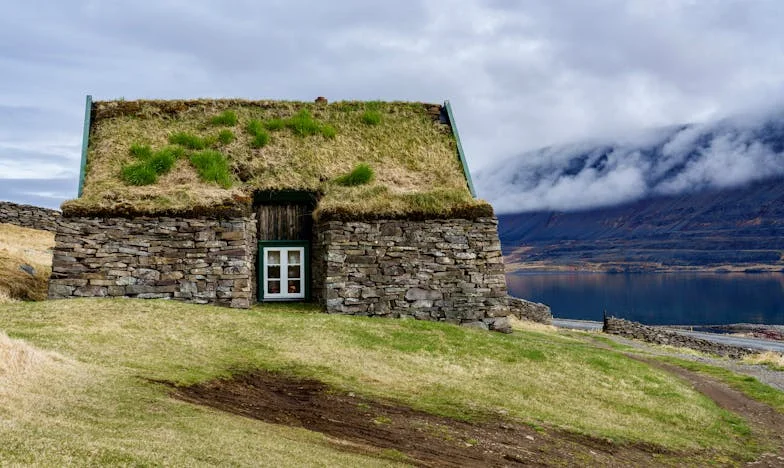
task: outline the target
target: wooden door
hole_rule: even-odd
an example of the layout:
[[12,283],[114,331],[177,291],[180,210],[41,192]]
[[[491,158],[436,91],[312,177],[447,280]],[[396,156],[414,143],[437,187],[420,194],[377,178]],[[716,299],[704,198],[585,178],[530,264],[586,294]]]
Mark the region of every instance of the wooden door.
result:
[[258,240],[309,240],[311,236],[312,223],[311,210],[307,205],[301,204],[266,204],[258,206],[257,210],[258,228]]

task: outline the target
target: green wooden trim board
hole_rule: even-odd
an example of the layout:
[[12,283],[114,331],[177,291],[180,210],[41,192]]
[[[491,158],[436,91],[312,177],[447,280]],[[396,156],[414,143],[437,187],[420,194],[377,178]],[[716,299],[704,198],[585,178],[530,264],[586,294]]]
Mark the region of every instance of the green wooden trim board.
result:
[[83,132],[83,137],[81,154],[80,172],[78,190],[78,197],[82,197],[85,176],[86,172],[87,153],[88,147],[91,121],[92,101],[92,95],[86,95],[85,106],[85,112]]
[[446,108],[449,121],[457,146],[458,154],[461,164],[471,195],[475,198],[477,197],[474,187],[461,142],[455,119],[453,113],[450,103],[447,99],[444,103],[444,107]]

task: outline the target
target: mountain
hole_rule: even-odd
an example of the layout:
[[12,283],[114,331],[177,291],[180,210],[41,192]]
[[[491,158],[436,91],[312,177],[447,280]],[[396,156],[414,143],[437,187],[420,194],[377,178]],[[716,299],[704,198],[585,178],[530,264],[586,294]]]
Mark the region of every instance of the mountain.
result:
[[671,196],[654,197],[606,208],[574,212],[540,211],[499,216],[499,234],[509,263],[538,265],[546,269],[552,266],[568,266],[600,270],[663,270],[687,267],[716,268],[730,268],[746,270],[769,269],[784,269],[784,178],[777,178],[734,189],[714,190]]
[[572,268],[615,271],[689,269],[784,270],[784,113],[770,112],[760,115],[740,117],[707,124],[677,126],[611,142],[598,142],[547,148],[523,154],[478,173],[476,178],[480,193],[492,202],[499,213],[499,232],[508,262],[518,268]]

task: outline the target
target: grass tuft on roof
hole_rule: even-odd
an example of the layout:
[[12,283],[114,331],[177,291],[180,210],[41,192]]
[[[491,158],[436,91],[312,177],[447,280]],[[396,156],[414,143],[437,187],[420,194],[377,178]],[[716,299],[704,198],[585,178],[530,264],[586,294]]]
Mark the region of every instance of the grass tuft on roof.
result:
[[[63,203],[64,214],[120,213],[148,214],[210,212],[210,206],[226,208],[249,202],[254,192],[264,190],[304,190],[323,194],[314,217],[353,219],[393,217],[443,218],[459,214],[475,216],[493,214],[486,202],[471,198],[457,154],[456,143],[449,125],[439,121],[440,105],[397,102],[339,102],[317,105],[313,103],[284,101],[195,100],[191,101],[121,101],[95,102],[88,150],[86,174],[82,198]],[[158,174],[155,182],[146,186],[128,185],[121,168],[147,160],[163,148],[176,148],[179,152],[168,172]],[[334,183],[336,179],[349,173],[361,163],[373,168],[374,177],[362,185],[344,186]],[[213,118],[228,115],[237,116],[232,129],[215,130]],[[367,124],[362,117],[374,111],[380,116],[376,124]]]
[[211,150],[205,150],[191,155],[190,160],[196,169],[202,181],[207,182],[213,182],[226,189],[230,188],[232,184],[232,178],[229,169],[229,163],[223,154],[217,151]]
[[367,164],[361,163],[355,167],[352,171],[335,179],[335,181],[338,185],[347,186],[354,186],[367,184],[373,180],[375,176],[373,169]]
[[238,118],[236,113],[232,110],[227,110],[212,118],[209,122],[213,125],[232,126],[238,124]]

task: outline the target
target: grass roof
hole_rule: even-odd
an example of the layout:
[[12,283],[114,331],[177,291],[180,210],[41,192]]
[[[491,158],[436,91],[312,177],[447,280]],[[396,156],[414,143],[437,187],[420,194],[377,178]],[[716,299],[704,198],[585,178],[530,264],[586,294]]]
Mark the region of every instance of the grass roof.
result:
[[[455,138],[448,122],[444,122],[439,105],[397,102],[356,102],[316,103],[280,101],[211,100],[167,101],[117,101],[94,102],[82,197],[62,204],[65,215],[153,215],[237,213],[248,210],[256,190],[299,190],[315,192],[321,196],[313,216],[319,219],[418,218],[472,217],[492,215],[492,209],[486,202],[472,198],[458,157]],[[355,186],[343,183],[356,167],[369,167],[371,174]]]

